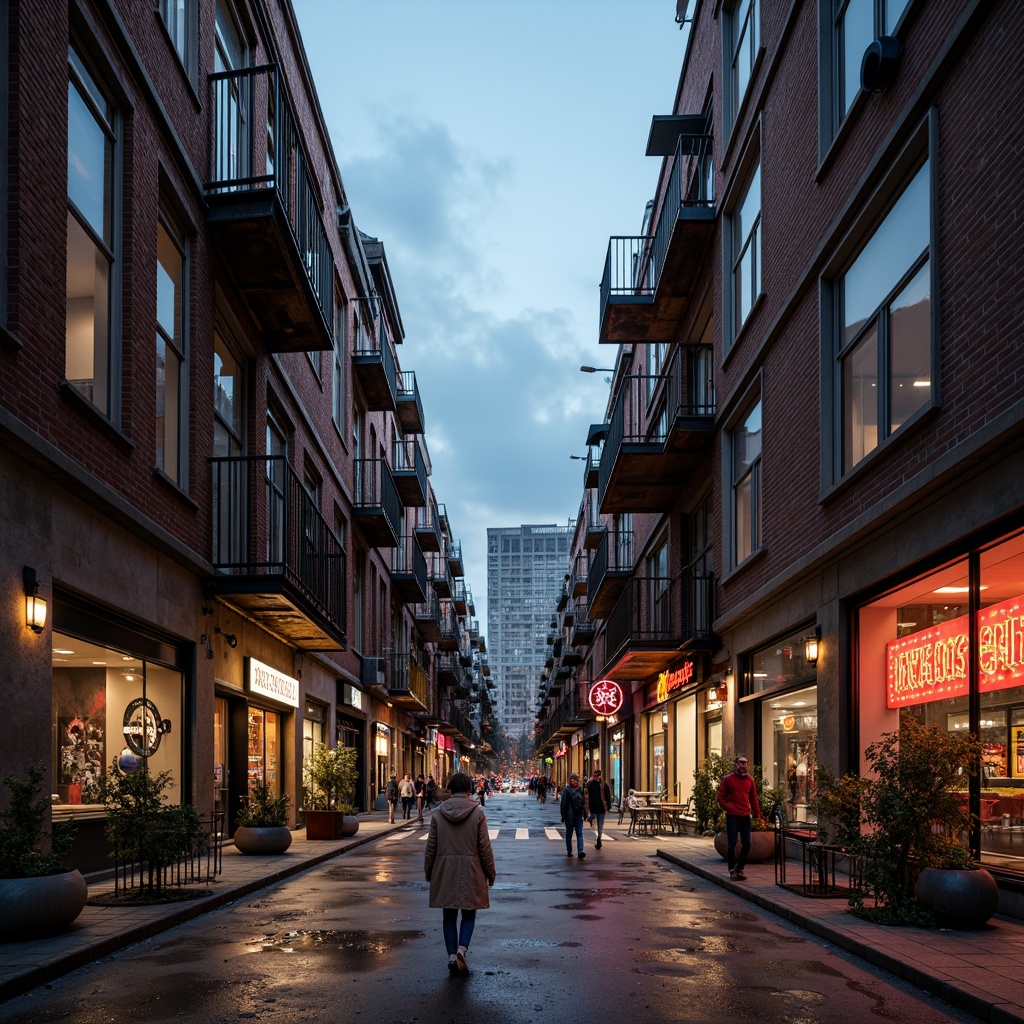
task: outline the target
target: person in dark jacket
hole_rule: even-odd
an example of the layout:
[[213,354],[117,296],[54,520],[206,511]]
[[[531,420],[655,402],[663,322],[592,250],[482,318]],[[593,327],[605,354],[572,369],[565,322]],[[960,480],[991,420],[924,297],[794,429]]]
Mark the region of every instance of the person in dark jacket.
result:
[[[448,955],[448,973],[470,974],[467,959],[468,948],[475,926],[476,910],[489,908],[489,888],[495,881],[495,866],[484,811],[471,797],[472,784],[468,775],[457,771],[449,782],[451,798],[442,803],[431,819],[425,854],[425,877],[430,884],[429,907],[443,909],[443,934]],[[457,921],[461,910],[461,924]]]
[[605,817],[611,808],[612,801],[610,789],[607,783],[603,781],[602,771],[599,767],[593,770],[591,779],[587,781],[585,788],[589,811],[588,821],[593,825],[596,821],[596,849],[601,849],[604,823]]
[[389,813],[389,822],[394,824],[395,818],[395,810],[399,797],[399,785],[395,771],[392,771],[385,790],[385,795]]
[[429,775],[426,781],[424,792],[425,796],[425,803],[426,809],[431,810],[436,800],[437,786],[433,775]]
[[[744,880],[746,876],[743,870],[751,845],[751,815],[760,819],[761,813],[755,779],[749,775],[747,756],[738,753],[735,760],[733,771],[722,778],[716,799],[726,813],[727,862],[730,877],[737,880]],[[738,835],[741,843],[738,859],[734,853]]]
[[585,859],[583,832],[583,824],[589,815],[586,791],[580,787],[579,775],[573,774],[569,778],[569,785],[564,788],[560,800],[560,808],[561,820],[565,823],[566,829],[565,837],[568,857],[572,857],[572,838],[575,831],[577,839],[577,859]]

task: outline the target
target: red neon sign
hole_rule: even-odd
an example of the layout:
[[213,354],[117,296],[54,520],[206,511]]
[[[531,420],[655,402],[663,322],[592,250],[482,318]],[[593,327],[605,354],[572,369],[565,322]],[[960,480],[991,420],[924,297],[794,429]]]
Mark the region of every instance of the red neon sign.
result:
[[588,699],[590,707],[597,715],[606,717],[616,714],[622,706],[624,697],[622,688],[614,681],[606,679],[594,683],[590,688]]
[[[968,689],[969,643],[969,615],[965,615],[886,644],[887,682],[887,708],[897,708],[965,695]],[[1024,683],[1024,598],[1015,598],[986,608],[979,613],[978,646],[981,692],[992,692]]]

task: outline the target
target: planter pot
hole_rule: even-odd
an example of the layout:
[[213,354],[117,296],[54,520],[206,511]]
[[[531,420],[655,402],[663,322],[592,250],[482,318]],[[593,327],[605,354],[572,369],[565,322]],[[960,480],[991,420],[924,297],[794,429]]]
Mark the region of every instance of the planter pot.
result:
[[0,879],[0,941],[20,940],[35,935],[50,934],[64,930],[78,917],[86,903],[88,886],[78,869],[60,874],[28,878]]
[[951,928],[964,929],[978,928],[985,924],[997,910],[999,899],[998,887],[992,875],[984,868],[966,869],[946,869],[929,867],[921,871],[916,884],[915,893],[918,902],[931,911],[941,923]]
[[[774,831],[751,831],[751,848],[746,863],[762,863],[774,860],[776,839]],[[715,849],[723,859],[727,861],[727,836],[725,832],[720,832],[715,835],[714,841]],[[738,854],[740,844],[738,837],[736,848]]]
[[256,855],[275,855],[284,853],[292,843],[292,835],[287,826],[265,827],[251,827],[239,826],[236,830],[233,837],[235,847],[243,854]]
[[330,840],[350,837],[358,831],[359,823],[358,818],[352,815],[345,815],[340,811],[315,811],[307,810],[305,814],[306,822],[306,838],[310,840]]

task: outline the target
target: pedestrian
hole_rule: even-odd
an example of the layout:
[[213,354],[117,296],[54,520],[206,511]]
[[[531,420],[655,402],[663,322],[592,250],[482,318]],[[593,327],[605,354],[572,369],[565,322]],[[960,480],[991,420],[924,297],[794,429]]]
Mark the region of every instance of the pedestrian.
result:
[[449,782],[451,797],[440,805],[438,813],[432,816],[426,847],[424,864],[426,880],[430,883],[429,906],[443,910],[442,929],[447,952],[449,973],[468,975],[470,971],[467,961],[468,948],[475,926],[476,910],[489,908],[489,887],[495,882],[495,865],[484,811],[471,798],[471,777],[458,771]]
[[583,825],[588,816],[587,793],[580,786],[580,779],[576,773],[569,776],[569,785],[563,789],[560,801],[561,820],[565,823],[566,829],[565,837],[568,857],[572,857],[572,838],[575,831],[577,841],[577,859],[584,859],[586,855],[584,851]]
[[411,810],[415,797],[415,787],[410,773],[406,773],[403,779],[399,785],[399,793],[402,801],[403,809],[403,820],[408,820],[411,815]]
[[477,787],[477,797],[479,800],[481,807],[485,806],[486,798],[486,785],[485,780],[481,778],[478,782]]
[[[751,815],[760,819],[761,813],[755,779],[749,775],[747,757],[739,753],[735,759],[733,771],[722,778],[717,794],[717,801],[726,813],[727,862],[730,879],[745,880],[744,868],[751,844]],[[737,859],[735,851],[737,836],[740,840],[740,852]]]
[[610,789],[607,783],[603,781],[601,768],[597,768],[593,771],[591,779],[587,782],[585,787],[589,810],[589,823],[594,826],[596,819],[596,849],[601,849],[605,816],[611,808],[612,803]]
[[432,774],[427,777],[425,788],[426,809],[431,810],[436,799],[436,793],[437,791],[436,782]]
[[418,824],[423,822],[423,808],[425,796],[425,782],[423,774],[419,773],[414,783],[415,789],[415,798],[418,816],[417,820]]
[[399,787],[396,772],[392,769],[388,782],[386,786],[385,795],[388,806],[389,816],[389,822],[394,824],[395,818],[395,810],[397,802],[399,798]]

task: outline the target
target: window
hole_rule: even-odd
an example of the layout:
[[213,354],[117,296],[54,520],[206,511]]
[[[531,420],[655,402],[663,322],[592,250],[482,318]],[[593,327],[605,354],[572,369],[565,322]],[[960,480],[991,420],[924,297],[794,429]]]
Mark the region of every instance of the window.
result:
[[761,486],[760,482],[762,441],[761,430],[761,402],[760,397],[730,434],[731,449],[733,536],[733,564],[738,566],[761,547]]
[[213,386],[214,422],[213,453],[216,458],[214,462],[214,491],[215,561],[221,564],[241,565],[245,555],[245,535],[243,526],[246,514],[247,490],[244,479],[245,466],[240,462],[222,462],[221,458],[236,459],[244,453],[245,389],[242,365],[227,345],[220,330],[214,330],[214,363]]
[[727,106],[726,133],[731,132],[749,85],[760,44],[758,0],[738,0],[726,14],[724,33],[726,52],[727,73],[725,77]]
[[173,46],[179,57],[190,79],[194,77],[195,70],[196,30],[197,21],[196,0],[160,0],[160,13]]
[[760,265],[761,229],[760,167],[758,162],[750,173],[738,202],[730,214],[729,223],[730,230],[729,241],[731,258],[730,275],[732,334],[733,340],[746,321],[761,291],[761,269]]
[[662,541],[647,559],[647,572],[649,592],[646,596],[649,603],[650,613],[646,628],[653,634],[659,636],[667,635],[671,628],[671,601],[669,583],[669,553],[667,541]]
[[187,368],[185,283],[187,279],[185,243],[162,217],[158,225],[157,251],[156,366],[156,467],[181,487],[185,484],[187,408]]
[[287,508],[287,452],[285,436],[273,417],[268,413],[266,432],[266,490],[268,533],[267,538],[267,562],[274,565],[281,563],[286,559],[285,532]]
[[344,374],[346,353],[346,304],[338,297],[335,309],[334,353],[332,385],[332,409],[334,422],[344,438],[345,418],[345,378]]
[[114,207],[119,121],[114,107],[72,45],[69,49],[68,116],[68,193],[66,283],[66,334],[65,377],[69,383],[107,417],[113,419],[117,411],[113,399],[112,326],[116,321],[112,308],[112,298],[115,294],[117,212]]
[[840,474],[846,474],[934,398],[930,243],[930,161],[926,161],[916,172],[835,285],[837,390],[841,401]]

